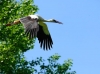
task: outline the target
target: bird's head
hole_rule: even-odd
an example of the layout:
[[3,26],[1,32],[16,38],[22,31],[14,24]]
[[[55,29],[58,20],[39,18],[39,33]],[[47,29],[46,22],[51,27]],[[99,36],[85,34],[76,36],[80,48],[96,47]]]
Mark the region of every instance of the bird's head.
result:
[[63,24],[63,23],[54,19],[50,19],[50,21],[55,22],[53,23]]

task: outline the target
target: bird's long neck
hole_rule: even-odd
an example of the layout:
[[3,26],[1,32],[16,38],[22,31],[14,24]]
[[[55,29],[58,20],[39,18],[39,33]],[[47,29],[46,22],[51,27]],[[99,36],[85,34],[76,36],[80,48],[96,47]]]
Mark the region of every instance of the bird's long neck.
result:
[[50,19],[48,20],[44,19],[43,21],[46,22],[54,22]]

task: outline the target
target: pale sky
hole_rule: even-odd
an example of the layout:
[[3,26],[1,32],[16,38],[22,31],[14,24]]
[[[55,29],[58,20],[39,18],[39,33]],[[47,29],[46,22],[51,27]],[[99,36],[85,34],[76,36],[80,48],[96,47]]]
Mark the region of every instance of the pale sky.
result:
[[48,27],[54,43],[53,47],[54,48],[48,51],[44,51],[44,50],[40,48],[40,46],[38,42],[38,40],[36,40],[34,49],[27,51],[25,54],[27,60],[31,60],[41,56],[45,59],[54,54],[57,53],[62,56],[61,57],[59,61],[57,62],[62,63],[64,62],[62,61],[69,59],[73,59],[73,65],[72,70],[76,71],[77,73],[78,74],[100,74],[100,0],[35,0],[35,4],[38,5],[39,9],[40,10],[36,13],[38,14],[44,18],[46,19],[50,19],[53,18],[62,22],[63,22],[63,25],[52,23],[47,23]]

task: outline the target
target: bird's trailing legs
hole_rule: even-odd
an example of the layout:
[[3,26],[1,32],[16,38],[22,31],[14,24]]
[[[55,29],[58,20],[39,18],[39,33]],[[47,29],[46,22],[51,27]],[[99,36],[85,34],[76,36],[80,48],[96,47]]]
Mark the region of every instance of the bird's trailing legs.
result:
[[20,20],[17,20],[11,23],[6,24],[6,26],[16,25],[20,23]]

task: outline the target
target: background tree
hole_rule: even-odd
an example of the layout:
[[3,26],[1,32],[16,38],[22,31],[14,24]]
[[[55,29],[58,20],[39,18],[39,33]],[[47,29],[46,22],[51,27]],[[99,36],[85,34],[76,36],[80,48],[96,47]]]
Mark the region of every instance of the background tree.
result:
[[[42,58],[38,58],[35,60],[29,61],[25,60],[24,53],[25,52],[30,49],[33,49],[34,47],[35,38],[30,40],[28,38],[24,33],[23,25],[20,24],[8,27],[5,26],[5,24],[12,22],[16,19],[18,19],[18,18],[26,16],[30,14],[35,14],[33,13],[37,12],[38,8],[36,5],[35,6],[33,0],[21,0],[18,2],[15,0],[0,0],[0,74],[32,74],[34,72],[38,73],[40,72],[40,74],[43,72],[43,74],[45,73],[46,74],[50,73],[53,74],[54,72],[54,74],[58,73],[56,74],[66,73],[64,72],[69,73],[67,72],[69,68],[72,64],[71,60],[69,63],[69,60],[61,65],[62,64],[57,63],[57,61],[59,58],[59,56],[57,55],[51,56],[48,60],[48,65],[46,65],[44,60]],[[38,65],[40,67],[40,71],[39,71],[36,69],[34,68]]]

